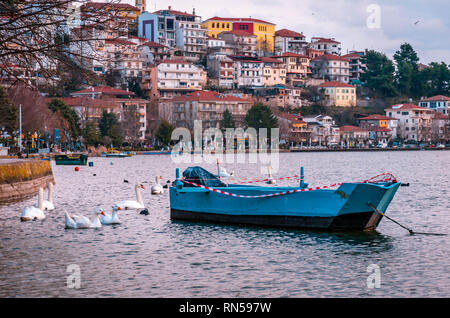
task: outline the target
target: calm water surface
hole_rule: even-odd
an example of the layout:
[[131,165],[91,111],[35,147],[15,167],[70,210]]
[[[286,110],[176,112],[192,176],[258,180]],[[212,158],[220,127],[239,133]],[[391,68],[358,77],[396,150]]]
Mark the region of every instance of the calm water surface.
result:
[[[19,217],[23,208],[34,203],[36,198],[0,207],[0,297],[446,297],[450,296],[450,236],[410,236],[408,232],[384,218],[375,233],[333,233],[188,223],[171,221],[169,215],[169,198],[167,189],[164,195],[151,195],[150,190],[156,175],[162,175],[165,180],[173,180],[176,166],[184,170],[189,164],[174,164],[169,156],[135,156],[131,158],[93,158],[94,167],[83,166],[76,173],[73,166],[56,166],[52,163],[56,183],[54,195],[56,210],[48,212],[45,221],[20,222]],[[339,181],[355,181],[362,180],[382,172],[391,172],[402,182],[409,182],[411,187],[401,187],[388,209],[389,216],[417,231],[450,233],[450,151],[409,151],[408,152],[292,153],[280,154],[280,169],[276,177],[297,175],[301,164],[305,167],[307,182],[314,186],[325,185]],[[136,181],[147,182],[143,197],[151,215],[145,216],[133,211],[123,211],[120,215],[123,224],[92,230],[64,230],[64,210],[90,216],[94,207],[99,206],[110,212],[112,204],[120,200],[135,198],[134,185]],[[234,170],[237,177],[262,176],[259,164],[226,164],[227,171]],[[367,289],[367,266],[377,264],[381,270],[381,288]],[[77,264],[81,271],[81,289],[67,288],[67,266]],[[211,171],[216,171],[215,164],[201,164]]]

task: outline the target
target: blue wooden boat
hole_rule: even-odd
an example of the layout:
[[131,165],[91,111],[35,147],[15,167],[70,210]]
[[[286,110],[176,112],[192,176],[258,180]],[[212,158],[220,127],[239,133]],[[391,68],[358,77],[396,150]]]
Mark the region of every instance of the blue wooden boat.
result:
[[[304,182],[302,173],[299,187],[276,187],[230,184],[225,184],[210,173],[199,167],[193,167],[186,170],[183,174],[184,178],[180,178],[177,168],[177,178],[170,190],[170,199],[171,219],[176,220],[198,221],[220,223],[277,227],[298,228],[308,228],[332,230],[375,230],[381,220],[389,205],[400,185],[395,179],[389,181],[371,182],[342,183],[337,189],[312,189]],[[198,174],[198,177],[193,176],[192,171]]]

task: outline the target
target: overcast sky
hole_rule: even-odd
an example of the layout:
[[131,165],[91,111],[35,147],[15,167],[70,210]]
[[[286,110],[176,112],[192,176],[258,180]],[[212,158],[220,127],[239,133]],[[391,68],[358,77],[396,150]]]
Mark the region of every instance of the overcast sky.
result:
[[[427,64],[433,61],[450,63],[450,0],[295,0],[225,0],[221,1],[209,0],[147,0],[147,11],[151,12],[171,6],[175,10],[191,12],[195,6],[196,13],[204,20],[214,16],[231,17],[250,17],[262,19],[276,24],[276,29],[287,28],[305,34],[308,42],[312,36],[333,37],[342,43],[343,54],[350,50],[374,49],[385,53],[391,58],[401,44],[407,42],[411,44],[418,54],[421,62]],[[125,3],[135,4],[135,0],[121,0]],[[369,6],[373,4],[378,6]]]

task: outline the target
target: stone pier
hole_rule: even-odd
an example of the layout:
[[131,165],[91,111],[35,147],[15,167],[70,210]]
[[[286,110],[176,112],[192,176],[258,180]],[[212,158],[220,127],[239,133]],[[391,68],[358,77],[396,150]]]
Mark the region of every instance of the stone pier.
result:
[[37,159],[35,160],[0,160],[0,204],[23,200],[31,196],[37,195],[38,189],[40,187],[46,188],[49,182],[55,182],[52,171],[50,161]]

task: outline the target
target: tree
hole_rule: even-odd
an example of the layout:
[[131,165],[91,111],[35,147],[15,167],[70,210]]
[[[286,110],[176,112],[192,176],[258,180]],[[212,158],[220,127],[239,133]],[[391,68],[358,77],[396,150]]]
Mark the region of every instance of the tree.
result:
[[11,137],[13,134],[15,130],[16,132],[18,125],[18,109],[11,101],[6,94],[3,88],[0,85],[0,129],[4,129]]
[[395,75],[397,87],[399,92],[405,95],[410,96],[415,95],[420,84],[420,81],[418,81],[418,65],[419,59],[416,53],[410,44],[405,43],[400,46],[400,48],[394,55],[394,59],[396,63],[397,70]]
[[128,86],[130,91],[135,93],[137,97],[142,98],[146,97],[145,96],[145,94],[141,87],[140,82],[142,81],[138,78],[133,78],[128,81]]
[[441,63],[433,62],[429,64],[430,65],[419,72],[419,78],[423,85],[420,96],[450,95],[450,68],[446,63],[442,62]]
[[75,67],[78,72],[83,72],[87,69],[82,65],[73,63],[74,59],[83,59],[93,61],[93,50],[86,50],[79,52],[71,49],[82,43],[86,46],[90,46],[93,41],[103,40],[91,32],[82,32],[75,36],[79,24],[102,26],[118,23],[120,16],[120,7],[116,6],[119,0],[104,0],[105,4],[97,5],[89,4],[90,0],[41,0],[37,1],[19,0],[0,1],[0,64],[3,77],[12,83],[21,82],[29,86],[36,85],[36,83],[29,81],[30,76],[37,80],[41,78],[56,82],[60,77],[63,66]]
[[101,136],[101,137],[108,136],[110,130],[112,126],[118,125],[118,121],[117,118],[115,114],[111,112],[110,113],[103,109],[102,114],[102,115],[99,121],[99,128]]
[[138,141],[139,137],[140,130],[139,116],[137,112],[138,108],[134,106],[129,106],[123,111],[120,126],[121,135],[124,140],[134,143]]
[[245,126],[255,128],[258,133],[260,128],[267,128],[267,137],[270,138],[271,136],[271,128],[278,128],[278,123],[277,119],[273,114],[269,107],[261,103],[256,103],[249,109],[247,113],[245,119]]
[[223,114],[222,120],[220,122],[220,129],[223,131],[227,130],[225,129],[228,128],[235,128],[235,122],[233,117],[231,113],[228,109],[226,109]]
[[70,130],[72,137],[76,138],[80,135],[81,131],[79,121],[80,119],[77,113],[60,99],[58,98],[52,98],[47,107],[53,112],[59,112],[63,118],[67,120],[69,124]]
[[98,146],[101,142],[101,137],[99,133],[98,128],[96,123],[92,121],[87,121],[83,130],[82,133],[84,139],[84,143],[88,146],[95,145],[93,146]]
[[169,145],[171,141],[171,137],[172,133],[175,128],[175,127],[165,120],[162,120],[162,121],[156,135],[157,140],[160,142],[164,145]]
[[395,68],[393,63],[385,54],[372,50],[366,50],[365,56],[362,59],[362,63],[366,64],[366,71],[361,74],[361,81],[369,88],[374,92],[383,96],[390,97],[395,97],[398,93],[395,86]]

